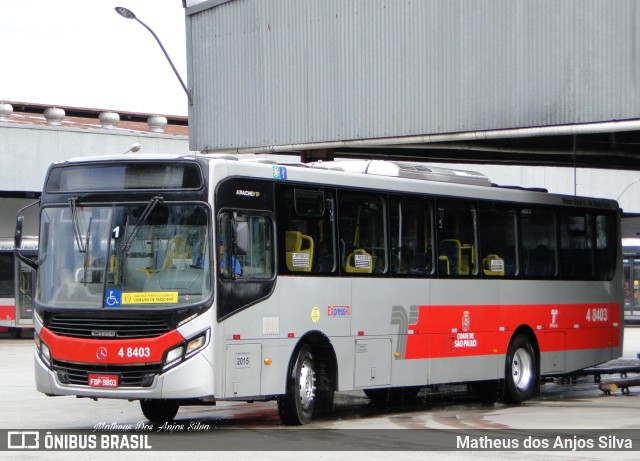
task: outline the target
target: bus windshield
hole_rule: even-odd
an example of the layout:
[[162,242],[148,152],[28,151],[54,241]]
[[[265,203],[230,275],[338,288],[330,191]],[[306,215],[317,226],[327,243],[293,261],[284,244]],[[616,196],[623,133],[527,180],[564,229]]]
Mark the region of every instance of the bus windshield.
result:
[[37,299],[41,304],[61,308],[143,308],[147,309],[179,307],[199,302],[210,295],[210,276],[207,207],[201,205],[164,203],[157,197],[146,203],[90,206],[71,200],[69,206],[43,208],[41,220],[41,243],[39,258],[41,281],[38,285]]

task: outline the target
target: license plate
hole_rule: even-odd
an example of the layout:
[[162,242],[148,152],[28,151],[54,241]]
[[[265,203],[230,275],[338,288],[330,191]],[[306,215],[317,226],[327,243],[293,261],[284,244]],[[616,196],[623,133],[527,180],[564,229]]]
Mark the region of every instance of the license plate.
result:
[[89,386],[93,387],[112,388],[117,388],[119,384],[119,375],[110,375],[92,374],[88,374],[88,382]]

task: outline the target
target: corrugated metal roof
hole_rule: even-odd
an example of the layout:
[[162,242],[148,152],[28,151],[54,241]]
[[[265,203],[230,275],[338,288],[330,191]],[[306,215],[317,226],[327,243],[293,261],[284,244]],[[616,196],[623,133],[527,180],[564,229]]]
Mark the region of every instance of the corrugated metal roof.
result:
[[639,3],[634,0],[473,0],[245,0],[205,3],[187,10],[190,83],[195,103],[190,110],[192,150],[241,148],[447,133],[607,121],[638,118],[640,109],[638,44]]

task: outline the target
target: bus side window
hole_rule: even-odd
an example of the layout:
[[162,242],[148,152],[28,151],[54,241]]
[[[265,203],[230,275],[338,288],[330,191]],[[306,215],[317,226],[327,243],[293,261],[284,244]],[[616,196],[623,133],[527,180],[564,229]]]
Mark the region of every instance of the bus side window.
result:
[[303,275],[310,273],[317,274],[330,274],[335,272],[337,268],[336,258],[335,201],[333,192],[329,190],[309,189],[303,189],[280,184],[276,190],[279,252],[278,257],[279,265],[281,272]]
[[593,233],[593,223],[590,215],[583,212],[565,212],[560,214],[559,224],[560,234],[560,249],[559,253],[560,269],[563,278],[574,279],[592,279],[594,275],[594,256]]
[[610,280],[614,277],[616,260],[615,256],[616,240],[616,233],[615,218],[610,215],[597,215],[594,220],[595,230],[594,234],[595,242],[595,267],[596,273],[595,275],[597,280]]
[[392,197],[390,201],[391,261],[393,275],[414,277],[431,275],[434,269],[433,256],[433,223],[431,203],[423,198],[405,197]]
[[438,203],[437,216],[438,258],[439,276],[444,277],[471,277],[479,274],[479,267],[477,254],[477,210],[475,205],[469,202],[449,200],[441,200]]
[[341,192],[339,199],[341,261],[343,270],[348,273],[371,273],[378,274],[387,273],[386,225],[385,212],[385,201],[383,197],[371,194],[347,192]]
[[522,242],[523,273],[525,277],[554,277],[557,273],[557,267],[556,222],[555,213],[550,210],[525,208],[521,210],[520,215]]
[[218,272],[223,279],[261,280],[270,279],[273,275],[272,252],[272,225],[271,220],[268,216],[257,213],[233,212],[225,212],[220,215],[218,222]]
[[481,205],[479,225],[480,235],[482,274],[487,277],[512,277],[518,275],[519,271],[517,256],[517,213],[515,208],[490,203]]

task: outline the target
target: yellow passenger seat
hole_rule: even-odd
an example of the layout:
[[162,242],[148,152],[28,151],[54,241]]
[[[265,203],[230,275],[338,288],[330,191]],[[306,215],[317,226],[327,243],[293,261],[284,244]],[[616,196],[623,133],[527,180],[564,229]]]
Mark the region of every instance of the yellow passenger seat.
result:
[[348,255],[346,260],[345,267],[346,272],[353,273],[371,273],[373,269],[373,259],[371,255],[363,249],[356,249]]
[[310,272],[312,267],[314,246],[314,242],[311,237],[298,231],[286,231],[285,234],[286,258],[286,263],[288,271]]
[[495,254],[489,254],[482,260],[483,266],[483,271],[484,275],[491,276],[505,276],[505,265],[504,260]]

